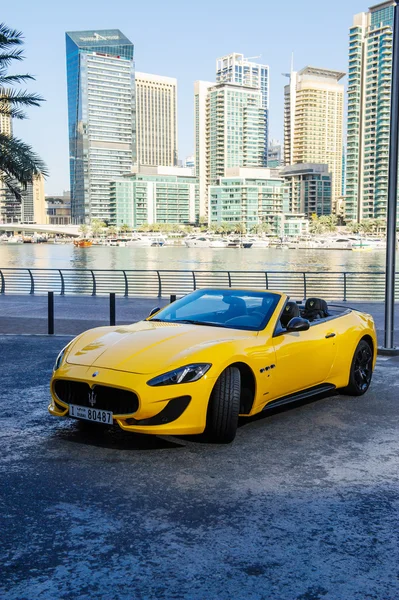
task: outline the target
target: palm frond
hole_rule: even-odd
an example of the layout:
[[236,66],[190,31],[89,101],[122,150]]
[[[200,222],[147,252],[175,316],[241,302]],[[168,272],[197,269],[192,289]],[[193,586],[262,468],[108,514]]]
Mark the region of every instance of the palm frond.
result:
[[19,61],[23,60],[24,56],[23,50],[14,50],[8,52],[0,53],[0,68],[3,70],[10,65],[13,60],[17,60]]
[[27,117],[21,107],[40,106],[41,101],[42,102],[46,100],[37,94],[31,94],[25,91],[0,88],[0,114],[6,116],[19,119],[23,119]]
[[32,75],[28,74],[22,75],[3,75],[1,72],[1,67],[0,70],[0,90],[5,85],[13,84],[17,83],[21,83],[28,80],[35,80],[35,79]]
[[22,201],[22,193],[26,188],[26,184],[24,185],[18,184],[15,179],[11,177],[6,175],[2,175],[0,178],[0,182],[15,196],[18,201]]
[[0,133],[0,169],[6,176],[14,178],[21,184],[25,184],[32,181],[33,176],[38,175],[48,176],[48,171],[46,165],[42,160],[32,149],[28,144],[17,138]]
[[23,35],[20,31],[13,29],[9,28],[5,23],[0,23],[0,48],[11,45],[19,45],[23,44]]

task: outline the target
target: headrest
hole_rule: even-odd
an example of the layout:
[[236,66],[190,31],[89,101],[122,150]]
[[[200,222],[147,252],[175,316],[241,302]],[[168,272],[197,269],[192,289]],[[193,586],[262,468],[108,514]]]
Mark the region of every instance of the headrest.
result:
[[299,307],[296,302],[290,301],[288,301],[284,309],[283,314],[286,317],[294,318],[295,317],[300,316],[300,311]]
[[325,313],[328,313],[328,307],[326,301],[322,299],[316,298],[310,298],[306,300],[305,307],[305,311],[321,311]]
[[246,305],[245,301],[241,298],[234,296],[228,295],[224,297],[223,297],[222,301],[227,304],[235,306],[246,307]]

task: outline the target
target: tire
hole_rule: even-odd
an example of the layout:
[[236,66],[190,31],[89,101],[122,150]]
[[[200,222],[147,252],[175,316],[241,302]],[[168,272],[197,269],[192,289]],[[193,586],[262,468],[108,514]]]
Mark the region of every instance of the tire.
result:
[[352,360],[350,372],[349,383],[347,387],[342,390],[346,395],[357,396],[361,396],[366,393],[370,385],[372,377],[372,372],[373,352],[369,343],[364,340],[361,340],[356,349]]
[[228,367],[219,377],[214,387],[210,397],[208,408],[206,434],[209,440],[218,443],[229,443],[233,441],[236,435],[240,405],[241,381],[240,370],[236,367]]

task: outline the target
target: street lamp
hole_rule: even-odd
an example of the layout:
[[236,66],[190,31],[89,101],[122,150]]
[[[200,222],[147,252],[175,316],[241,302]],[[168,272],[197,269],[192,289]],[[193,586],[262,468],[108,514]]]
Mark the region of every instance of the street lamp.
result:
[[399,114],[399,3],[395,3],[394,8],[393,45],[392,76],[390,122],[389,162],[388,181],[387,226],[386,271],[385,302],[385,333],[384,346],[381,351],[388,354],[399,354],[399,349],[394,347],[395,290],[396,237],[397,211],[398,167]]

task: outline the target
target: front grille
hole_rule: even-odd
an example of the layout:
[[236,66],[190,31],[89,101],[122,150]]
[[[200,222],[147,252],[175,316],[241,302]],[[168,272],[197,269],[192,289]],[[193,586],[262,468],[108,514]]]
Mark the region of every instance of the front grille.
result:
[[[93,408],[100,410],[107,410],[112,412],[116,415],[129,415],[135,413],[138,409],[138,397],[134,392],[112,387],[96,385],[92,388],[86,383],[66,380],[56,380],[54,384],[54,390],[56,395],[59,399],[67,404],[72,404],[84,407]],[[92,403],[95,398],[95,404]]]

